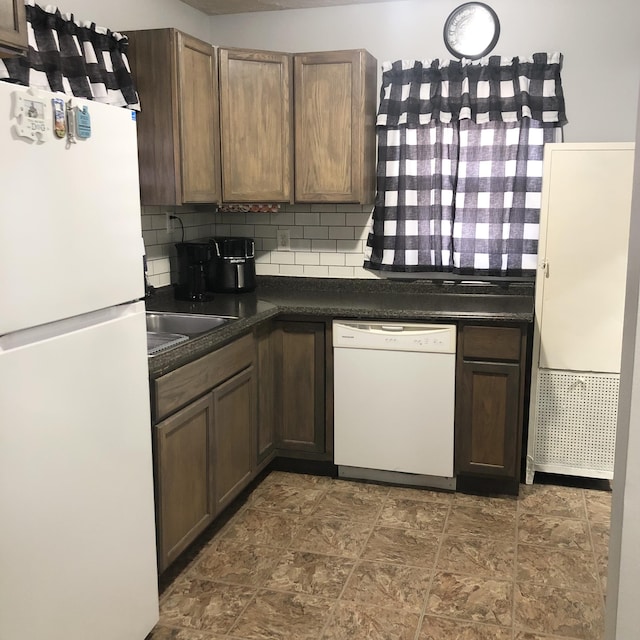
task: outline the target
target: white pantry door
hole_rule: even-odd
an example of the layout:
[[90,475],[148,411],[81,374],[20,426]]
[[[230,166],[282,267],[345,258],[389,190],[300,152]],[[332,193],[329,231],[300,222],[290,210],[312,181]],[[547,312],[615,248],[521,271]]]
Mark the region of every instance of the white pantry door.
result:
[[620,367],[634,154],[634,144],[584,143],[546,144],[541,217],[540,249],[536,299],[536,312],[540,333],[539,367],[545,369],[619,373]]

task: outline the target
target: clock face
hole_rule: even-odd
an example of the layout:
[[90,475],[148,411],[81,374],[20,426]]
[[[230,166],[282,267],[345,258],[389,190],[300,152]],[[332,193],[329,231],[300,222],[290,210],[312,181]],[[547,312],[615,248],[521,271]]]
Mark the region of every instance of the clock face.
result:
[[500,28],[496,13],[488,5],[478,2],[468,2],[456,8],[448,17],[444,27],[444,40],[447,48],[455,57],[475,59],[487,54],[493,49],[498,40]]

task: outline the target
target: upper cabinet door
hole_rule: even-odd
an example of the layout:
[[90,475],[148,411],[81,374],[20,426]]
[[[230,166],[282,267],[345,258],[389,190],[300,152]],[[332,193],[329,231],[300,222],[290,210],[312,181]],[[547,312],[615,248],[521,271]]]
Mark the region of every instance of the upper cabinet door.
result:
[[157,29],[127,32],[130,44],[128,54],[133,76],[139,95],[141,110],[138,119],[138,136],[141,201],[143,205],[180,205],[186,203],[215,203],[220,201],[219,115],[217,85],[217,60],[213,46],[173,29]]
[[180,124],[180,152],[182,183],[182,198],[184,202],[217,202],[220,198],[220,169],[218,75],[217,63],[214,47],[184,34],[178,32],[178,85]]
[[0,57],[10,56],[27,51],[28,46],[26,17],[24,0],[0,0]]
[[301,54],[294,57],[295,104],[295,200],[299,202],[334,202],[373,203],[375,190],[375,141],[376,61],[370,54],[362,50]]
[[220,109],[222,152],[222,184],[223,200],[227,202],[290,202],[292,197],[291,57],[287,54],[233,49],[220,49]]

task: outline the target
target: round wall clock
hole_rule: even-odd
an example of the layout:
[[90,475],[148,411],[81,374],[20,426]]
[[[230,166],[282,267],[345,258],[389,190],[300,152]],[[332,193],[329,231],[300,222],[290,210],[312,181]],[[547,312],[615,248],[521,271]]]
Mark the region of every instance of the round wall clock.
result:
[[482,2],[467,2],[454,9],[448,17],[445,23],[443,33],[445,45],[451,54],[458,58],[477,59],[489,53],[495,46],[498,40],[500,32],[500,24],[496,13],[492,8]]

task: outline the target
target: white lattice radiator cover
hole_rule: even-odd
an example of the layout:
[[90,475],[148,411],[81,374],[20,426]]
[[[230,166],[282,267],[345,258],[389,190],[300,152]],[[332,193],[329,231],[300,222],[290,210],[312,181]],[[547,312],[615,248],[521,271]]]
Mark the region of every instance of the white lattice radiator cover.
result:
[[535,470],[546,472],[597,478],[613,478],[619,383],[619,375],[562,371],[538,370],[537,421],[535,431],[534,464]]

